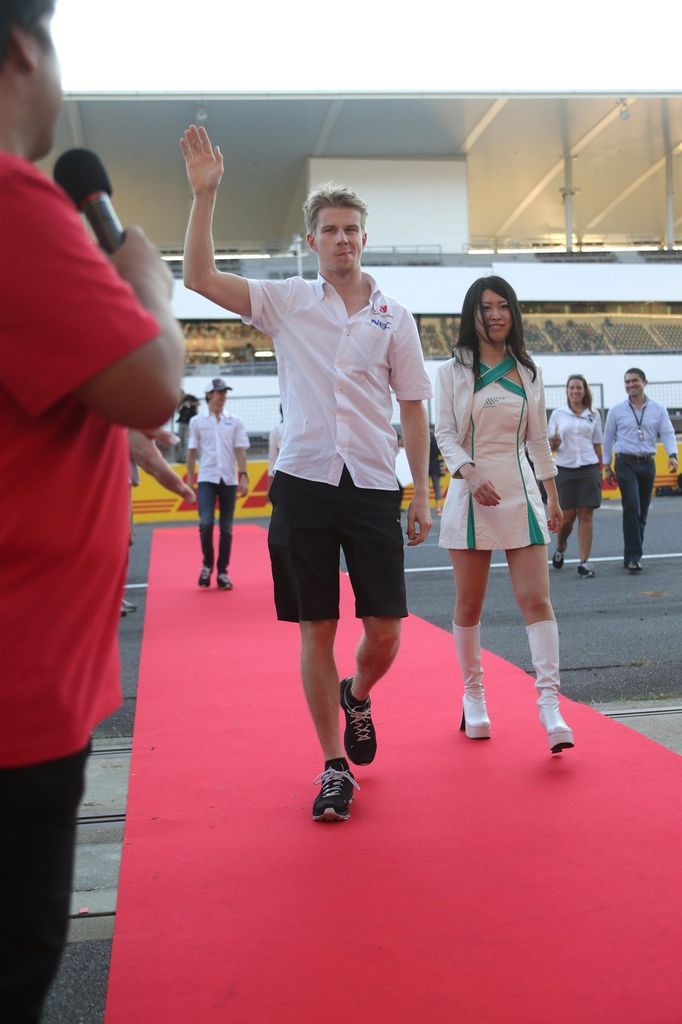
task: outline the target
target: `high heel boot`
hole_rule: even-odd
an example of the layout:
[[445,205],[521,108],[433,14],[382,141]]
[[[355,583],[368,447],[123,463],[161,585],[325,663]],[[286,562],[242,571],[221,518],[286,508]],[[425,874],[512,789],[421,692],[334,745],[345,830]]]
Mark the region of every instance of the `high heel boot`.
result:
[[557,623],[553,620],[546,620],[526,626],[532,661],[536,674],[535,685],[539,695],[537,702],[539,710],[540,721],[547,733],[551,753],[558,753],[562,750],[574,746],[573,732],[562,718],[559,707],[559,639]]
[[458,626],[453,621],[453,635],[458,659],[464,681],[463,710],[460,728],[469,739],[489,739],[491,732],[491,725],[486,706],[484,691],[481,681],[483,676],[480,654],[480,624],[469,627]]

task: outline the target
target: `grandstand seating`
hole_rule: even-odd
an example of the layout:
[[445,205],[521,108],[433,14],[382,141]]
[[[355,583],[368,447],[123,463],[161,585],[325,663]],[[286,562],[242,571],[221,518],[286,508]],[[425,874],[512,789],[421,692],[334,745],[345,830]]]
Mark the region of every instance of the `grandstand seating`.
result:
[[[682,316],[654,317],[642,315],[579,313],[566,314],[524,313],[526,343],[529,350],[536,353],[682,353]],[[256,349],[264,352],[271,349],[271,343],[253,328],[238,321],[195,322],[190,320],[184,324],[189,364],[255,364],[269,360],[253,359]],[[459,316],[418,316],[417,320],[425,356],[432,359],[449,359],[458,335]]]
[[525,314],[524,319],[527,344],[530,350],[536,352],[635,353],[682,352],[682,317],[654,318],[643,316],[580,314],[563,315]]
[[659,342],[659,346],[662,351],[671,351],[678,352],[682,351],[682,320],[660,320],[656,319],[651,321],[651,331],[657,338]]

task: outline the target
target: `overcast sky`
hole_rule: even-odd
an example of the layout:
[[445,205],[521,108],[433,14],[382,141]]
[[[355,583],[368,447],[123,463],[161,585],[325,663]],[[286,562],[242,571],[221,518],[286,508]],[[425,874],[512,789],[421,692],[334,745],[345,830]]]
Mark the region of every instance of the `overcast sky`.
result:
[[649,0],[635,4],[605,0],[573,0],[569,3],[528,0],[464,3],[459,0],[422,0],[402,4],[397,0],[351,0],[316,3],[304,0],[134,0],[57,0],[54,33],[62,64],[63,85],[66,91],[260,92],[264,91],[481,92],[681,92],[682,66],[679,53],[682,18],[681,0]]

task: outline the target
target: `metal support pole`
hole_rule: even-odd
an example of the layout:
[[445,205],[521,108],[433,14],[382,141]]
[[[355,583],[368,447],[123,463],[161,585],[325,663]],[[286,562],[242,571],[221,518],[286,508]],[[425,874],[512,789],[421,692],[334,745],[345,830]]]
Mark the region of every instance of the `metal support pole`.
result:
[[673,157],[670,133],[670,126],[668,100],[664,98],[661,101],[662,125],[665,155],[665,185],[666,191],[665,246],[666,250],[672,250],[674,245],[674,186]]
[[568,253],[573,252],[573,197],[575,193],[572,186],[572,157],[570,152],[565,154],[564,161],[564,185],[560,191],[564,201],[565,223],[565,248]]

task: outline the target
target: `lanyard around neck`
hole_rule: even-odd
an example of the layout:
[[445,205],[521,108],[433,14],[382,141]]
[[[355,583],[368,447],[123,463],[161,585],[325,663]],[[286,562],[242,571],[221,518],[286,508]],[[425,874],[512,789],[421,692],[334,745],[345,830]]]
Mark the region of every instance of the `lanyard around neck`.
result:
[[639,418],[638,418],[634,408],[630,401],[628,399],[628,404],[631,410],[636,422],[638,428],[641,434],[643,420],[646,409],[647,404],[646,401],[643,405],[641,414]]

